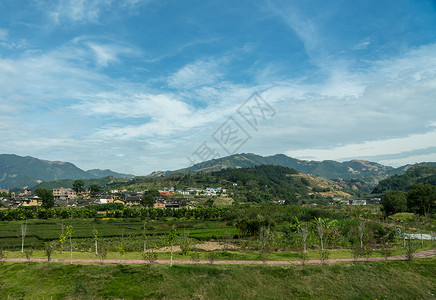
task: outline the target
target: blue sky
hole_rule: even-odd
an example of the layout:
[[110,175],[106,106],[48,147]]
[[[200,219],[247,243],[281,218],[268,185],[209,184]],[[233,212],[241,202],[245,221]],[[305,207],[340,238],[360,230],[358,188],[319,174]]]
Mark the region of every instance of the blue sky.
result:
[[[334,160],[366,159],[394,166],[423,161],[436,161],[436,1],[215,1],[91,0],[27,1],[3,0],[0,4],[0,152],[34,156],[42,159],[69,161],[84,169],[108,168],[121,172],[144,175],[156,170],[179,169],[205,158],[205,148],[216,157],[235,152],[251,152],[262,155],[281,153],[297,158],[313,160]],[[224,147],[218,133],[232,121],[246,138],[234,139],[234,147]],[[268,114],[258,110],[256,127],[238,112],[251,106],[254,92],[260,103],[270,108]]]

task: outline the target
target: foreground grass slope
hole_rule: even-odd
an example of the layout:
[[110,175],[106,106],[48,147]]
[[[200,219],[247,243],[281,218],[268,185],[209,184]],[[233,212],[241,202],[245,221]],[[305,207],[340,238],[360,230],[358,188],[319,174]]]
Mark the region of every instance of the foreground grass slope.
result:
[[0,263],[0,299],[141,299],[145,298],[162,299],[287,299],[298,298],[317,299],[321,298],[362,299],[434,299],[436,294],[436,258],[411,261],[344,263],[325,265],[287,266],[248,266],[176,265],[172,267],[160,265],[84,265],[76,264],[70,265],[51,263]]

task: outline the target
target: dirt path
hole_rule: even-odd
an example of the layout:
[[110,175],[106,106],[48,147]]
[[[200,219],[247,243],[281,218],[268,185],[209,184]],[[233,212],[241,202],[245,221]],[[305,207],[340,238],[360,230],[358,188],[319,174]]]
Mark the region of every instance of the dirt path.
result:
[[[215,264],[232,264],[255,265],[259,265],[263,264],[270,265],[297,265],[303,263],[300,261],[251,261],[229,260],[217,260],[212,263]],[[200,260],[202,261],[177,260],[173,260],[173,264],[210,264],[210,261]],[[436,255],[436,248],[431,250],[421,251],[414,256],[417,258],[427,257]],[[72,263],[100,263],[103,261],[96,259],[73,259]],[[122,260],[122,264],[145,264],[150,262],[142,260]],[[353,258],[345,258],[343,259],[332,259],[326,260],[326,263],[347,262],[355,261]],[[359,258],[357,261],[380,261],[386,259],[382,257],[373,257],[369,258]],[[15,262],[28,262],[29,260],[22,258],[18,258],[16,259],[5,259],[2,261]],[[396,256],[388,257],[387,260],[404,260],[407,258],[403,255],[398,255]],[[70,259],[52,259],[51,262],[70,263]],[[169,264],[170,260],[155,260],[154,264]],[[322,263],[322,260],[309,260],[304,263],[313,264]],[[47,259],[30,259],[31,262],[47,262]],[[103,263],[120,263],[120,260],[104,260]]]

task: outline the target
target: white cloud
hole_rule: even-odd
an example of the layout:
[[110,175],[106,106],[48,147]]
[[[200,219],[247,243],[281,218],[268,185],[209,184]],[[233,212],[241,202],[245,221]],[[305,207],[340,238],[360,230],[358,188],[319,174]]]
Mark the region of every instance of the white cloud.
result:
[[8,38],[8,30],[0,28],[0,41],[6,41]]
[[371,43],[370,41],[366,40],[364,41],[363,41],[359,43],[353,47],[352,46],[352,50],[362,50],[368,48],[368,47]]
[[110,0],[60,0],[56,6],[53,10],[49,12],[49,15],[55,24],[59,24],[66,20],[66,21],[77,22],[89,22],[93,23],[97,22],[102,9],[103,10],[106,9],[111,5],[112,1]]
[[436,130],[421,134],[413,134],[409,136],[375,141],[366,141],[366,142],[335,147],[330,149],[305,149],[293,151],[289,151],[285,154],[302,159],[327,160],[344,160],[352,158],[366,156],[364,157],[387,155],[398,154],[404,152],[410,152],[416,150],[428,148],[432,147],[436,147]]
[[111,63],[119,62],[118,56],[122,55],[131,54],[137,54],[137,51],[131,48],[117,45],[110,45],[98,44],[94,42],[88,42],[87,45],[91,48],[95,55],[97,63],[101,66],[106,67]]
[[205,60],[200,60],[193,63],[186,65],[168,78],[168,85],[175,88],[184,89],[190,89],[206,85],[212,85],[223,75],[220,73],[219,62],[214,60],[203,61]]

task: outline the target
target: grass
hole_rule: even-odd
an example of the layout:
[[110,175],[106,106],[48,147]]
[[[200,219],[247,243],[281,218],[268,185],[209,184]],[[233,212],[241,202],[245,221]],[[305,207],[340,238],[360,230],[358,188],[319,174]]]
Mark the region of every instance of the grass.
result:
[[141,299],[145,298],[158,299],[292,299],[297,298],[314,299],[430,299],[436,296],[436,258],[411,261],[342,263],[331,265],[281,266],[242,266],[176,265],[172,267],[165,265],[90,265],[47,263],[0,263],[0,299]]

